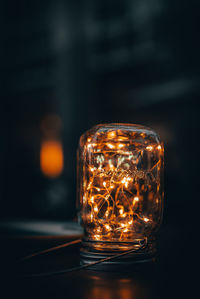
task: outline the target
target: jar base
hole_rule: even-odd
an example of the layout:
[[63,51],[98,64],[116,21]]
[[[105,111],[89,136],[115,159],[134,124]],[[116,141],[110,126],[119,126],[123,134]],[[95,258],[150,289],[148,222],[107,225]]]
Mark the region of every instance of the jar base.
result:
[[[145,247],[141,249],[137,249],[134,251],[126,255],[94,265],[91,265],[91,267],[88,267],[89,269],[103,271],[107,271],[130,270],[137,267],[136,266],[153,263],[155,261],[156,251],[155,242],[150,241]],[[81,264],[84,265],[99,261],[99,260],[114,256],[117,254],[123,253],[127,251],[135,248],[136,244],[126,243],[121,242],[117,250],[99,250],[94,248],[92,242],[83,242],[82,247],[80,250]],[[120,250],[121,246],[130,247],[125,250]],[[103,244],[103,245],[105,249],[105,244]],[[109,244],[112,245],[114,244]]]

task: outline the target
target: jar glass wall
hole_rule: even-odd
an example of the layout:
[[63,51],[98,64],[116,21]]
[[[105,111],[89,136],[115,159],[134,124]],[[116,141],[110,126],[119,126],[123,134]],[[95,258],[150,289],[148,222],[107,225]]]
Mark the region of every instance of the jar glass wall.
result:
[[[82,224],[84,228],[84,246],[91,251],[120,251],[140,246],[142,240],[147,239],[149,244],[152,243],[155,233],[158,229],[161,223],[163,210],[163,160],[164,150],[163,145],[158,136],[154,131],[144,126],[129,124],[105,124],[98,125],[89,130],[81,136],[78,151],[78,203]],[[150,245],[149,250],[153,250]]]

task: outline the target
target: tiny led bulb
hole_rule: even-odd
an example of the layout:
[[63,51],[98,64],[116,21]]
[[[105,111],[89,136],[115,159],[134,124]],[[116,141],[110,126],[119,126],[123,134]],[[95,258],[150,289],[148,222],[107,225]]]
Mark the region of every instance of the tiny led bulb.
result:
[[112,132],[108,132],[108,138],[114,138],[116,134],[115,131],[110,131]]
[[146,217],[145,216],[143,220],[146,222],[149,222],[149,219]]
[[100,235],[96,234],[95,236],[94,234],[94,238],[97,240],[101,239],[100,238]]
[[109,230],[112,228],[107,224],[106,223],[105,227],[108,231]]
[[94,208],[95,213],[96,212],[98,212],[98,207],[96,205]]
[[121,216],[124,212],[123,209],[120,209],[119,212]]
[[161,150],[161,145],[158,145],[157,148],[159,150]]
[[92,204],[93,202],[94,204],[94,196],[92,196],[90,200]]
[[153,149],[153,147],[151,146],[147,146],[146,149],[150,151],[154,150]]
[[137,202],[139,201],[139,197],[135,196],[137,197],[134,197],[134,201]]
[[106,182],[104,180],[103,185],[105,188],[106,186]]
[[110,149],[114,149],[115,147],[113,144],[109,143],[107,143],[107,145]]

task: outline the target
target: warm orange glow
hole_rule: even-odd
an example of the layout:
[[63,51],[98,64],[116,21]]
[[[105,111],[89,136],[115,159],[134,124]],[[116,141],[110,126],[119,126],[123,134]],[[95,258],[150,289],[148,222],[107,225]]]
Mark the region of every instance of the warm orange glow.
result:
[[144,221],[147,222],[150,220],[146,217],[144,217]]
[[81,171],[80,182],[80,198],[83,224],[86,230],[86,235],[89,240],[123,242],[132,240],[135,238],[142,238],[157,226],[161,212],[162,195],[161,194],[161,168],[163,156],[163,147],[156,139],[154,140],[151,133],[146,130],[145,133],[137,132],[137,126],[133,131],[124,129],[118,130],[100,131],[96,133],[92,131],[83,137],[80,146],[81,146],[79,154]]
[[63,150],[61,142],[54,140],[47,140],[49,141],[44,141],[41,146],[40,155],[40,165],[42,173],[46,176],[50,178],[55,178],[59,176],[62,173],[64,164],[63,154]]
[[151,146],[147,146],[146,149],[150,151],[154,150],[152,149],[154,148],[150,145]]

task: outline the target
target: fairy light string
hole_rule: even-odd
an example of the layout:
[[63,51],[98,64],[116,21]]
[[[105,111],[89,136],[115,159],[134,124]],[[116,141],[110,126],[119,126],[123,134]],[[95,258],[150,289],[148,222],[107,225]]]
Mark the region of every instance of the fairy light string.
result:
[[[90,138],[86,142],[83,154],[86,164],[83,175],[83,210],[82,215],[83,221],[86,225],[88,234],[90,238],[99,241],[107,240],[120,241],[128,241],[133,233],[144,230],[148,231],[148,226],[154,226],[154,216],[159,213],[159,205],[161,201],[160,188],[160,179],[159,181],[162,153],[162,148],[160,144],[153,142],[140,143],[139,137],[143,142],[145,138],[145,133],[141,133],[137,136],[132,136],[128,133],[111,131],[103,134],[95,141]],[[151,205],[152,209],[149,208],[148,201],[151,201]],[[146,164],[140,165],[144,160]]]

